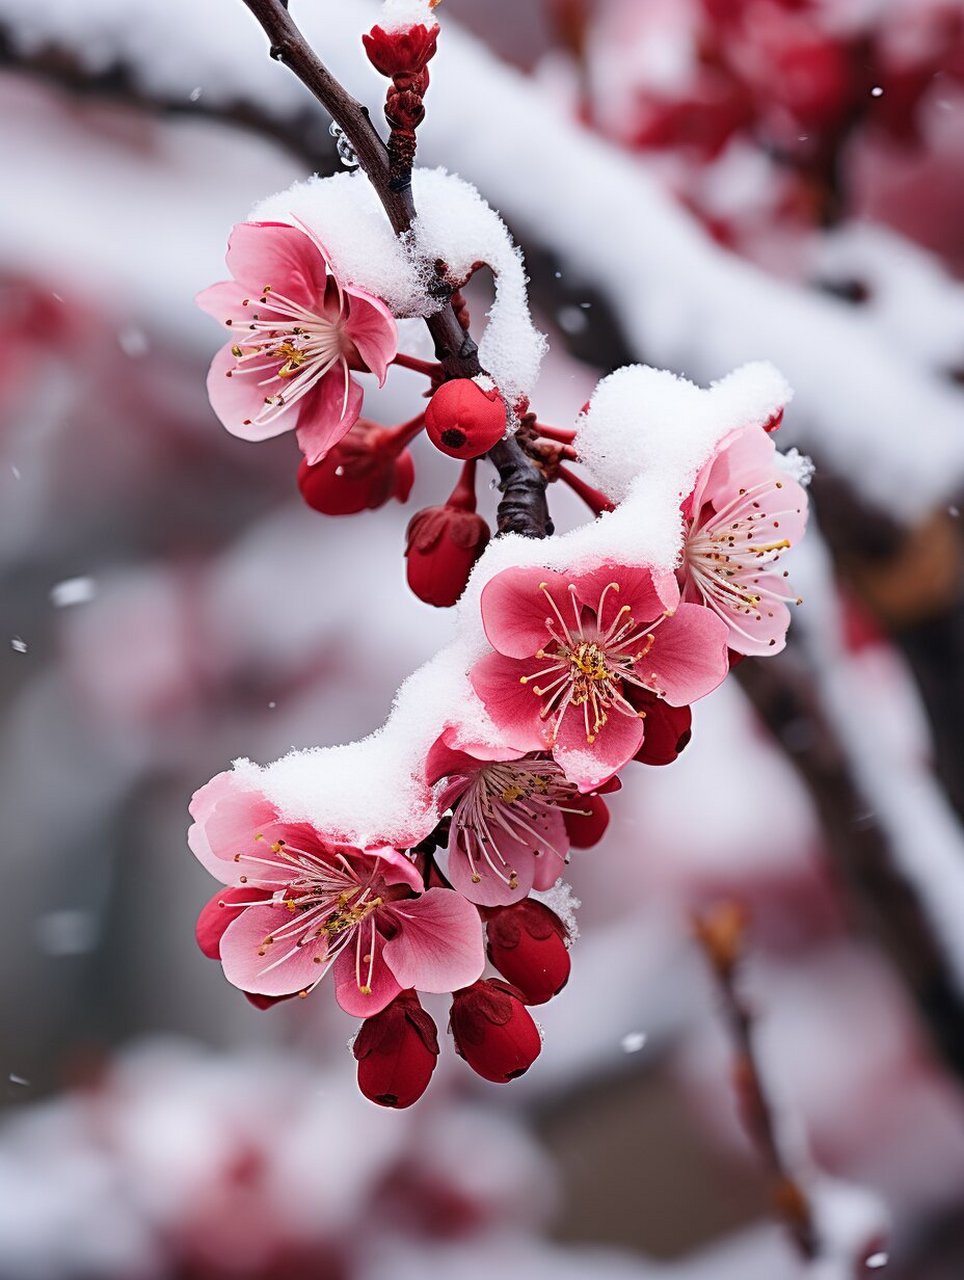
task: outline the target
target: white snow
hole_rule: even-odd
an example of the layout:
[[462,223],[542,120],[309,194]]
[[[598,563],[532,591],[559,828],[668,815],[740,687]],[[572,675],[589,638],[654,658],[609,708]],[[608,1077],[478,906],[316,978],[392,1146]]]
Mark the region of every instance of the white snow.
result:
[[[706,390],[666,373],[635,366],[603,380],[589,414],[595,439],[604,440],[610,423],[634,480],[618,509],[562,535],[541,541],[511,534],[492,541],[477,564],[456,611],[456,639],[403,683],[387,723],[365,740],[342,746],[296,751],[262,768],[245,759],[234,762],[241,781],[260,787],[287,820],[312,822],[324,831],[360,841],[416,842],[435,824],[421,778],[426,752],[445,726],[452,724],[463,741],[496,745],[500,739],[469,682],[467,671],[489,648],[481,623],[480,596],[485,584],[505,568],[527,566],[576,573],[608,562],[673,568],[683,541],[679,504],[716,443],[733,428],[765,420],[784,404],[790,392],[780,375],[768,364],[748,365]],[[652,429],[633,433],[634,416]]]
[[438,24],[429,0],[384,0],[381,13],[378,17],[378,23],[386,31],[403,30],[412,26],[421,24],[429,28]]
[[546,347],[545,337],[534,327],[529,312],[523,260],[502,219],[484,200],[474,186],[443,170],[415,169],[412,189],[419,214],[409,236],[402,242],[394,235],[371,184],[362,173],[311,178],[260,202],[251,213],[251,219],[296,222],[308,227],[325,247],[338,277],[383,299],[397,317],[428,316],[441,306],[428,290],[436,260],[444,261],[452,282],[464,280],[477,262],[487,263],[494,273],[495,297],[484,329],[478,337],[481,362],[507,400],[532,393]]

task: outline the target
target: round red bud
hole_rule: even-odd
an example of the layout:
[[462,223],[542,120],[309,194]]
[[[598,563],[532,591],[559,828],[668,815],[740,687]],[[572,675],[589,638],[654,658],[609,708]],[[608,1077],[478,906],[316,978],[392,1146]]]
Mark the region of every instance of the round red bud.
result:
[[450,1016],[450,1027],[457,1052],[478,1075],[494,1083],[504,1083],[525,1073],[541,1051],[541,1037],[518,989],[498,979],[483,979],[466,988],[454,993]]
[[413,516],[407,529],[406,568],[408,584],[418,599],[437,607],[449,607],[455,604],[464,590],[473,566],[482,554],[490,538],[490,530],[485,520],[475,512],[448,505],[423,509]]
[[422,1096],[435,1069],[439,1052],[436,1024],[422,1007],[414,991],[407,991],[400,994],[381,1012],[365,1020],[351,1048],[358,1063],[358,1085],[361,1092],[370,1100],[380,1105],[400,1109],[410,1106]]
[[488,956],[491,962],[507,980],[521,992],[529,1005],[546,1003],[565,986],[569,978],[571,967],[565,926],[556,914],[535,899],[527,898],[515,904],[498,910],[489,917],[486,927]]
[[472,379],[460,378],[443,383],[434,393],[425,411],[425,422],[427,434],[438,449],[449,456],[464,460],[482,456],[505,435],[506,425],[505,408],[497,392],[484,390]]

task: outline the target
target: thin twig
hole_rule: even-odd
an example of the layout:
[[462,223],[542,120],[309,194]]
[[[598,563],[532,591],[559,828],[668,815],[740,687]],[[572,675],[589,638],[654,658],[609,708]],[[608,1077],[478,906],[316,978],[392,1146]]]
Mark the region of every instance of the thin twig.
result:
[[[345,135],[375,191],[397,236],[408,234],[417,215],[411,187],[393,188],[388,150],[372,124],[368,110],[345,90],[312,50],[280,0],[243,0],[269,38],[271,56],[284,63],[322,104]],[[498,507],[497,524],[499,533],[515,532],[540,538],[553,532],[545,497],[546,478],[511,437],[497,444],[488,454],[499,473],[503,498]],[[461,326],[451,302],[451,291],[439,280],[438,295],[443,305],[425,321],[435,343],[435,352],[447,378],[472,378],[483,372],[475,342]]]
[[739,969],[744,955],[749,913],[739,904],[726,900],[694,918],[694,931],[716,978],[724,1012],[736,1050],[733,1075],[742,1123],[759,1152],[772,1183],[774,1209],[787,1228],[802,1256],[809,1261],[818,1256],[819,1246],[813,1211],[798,1174],[793,1171],[779,1138],[776,1111],[770,1098],[755,1046],[754,1014],[739,988]]

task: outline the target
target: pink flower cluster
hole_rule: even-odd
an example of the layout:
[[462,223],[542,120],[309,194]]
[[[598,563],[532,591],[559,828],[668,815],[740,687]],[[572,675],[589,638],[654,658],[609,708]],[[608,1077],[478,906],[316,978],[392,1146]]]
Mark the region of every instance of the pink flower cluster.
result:
[[620,787],[619,774],[632,761],[667,765],[684,749],[690,733],[690,704],[719,686],[734,655],[771,654],[783,646],[791,602],[778,561],[803,532],[808,504],[803,488],[780,466],[768,431],[754,425],[730,431],[702,468],[680,511],[684,547],[675,573],[611,559],[570,573],[526,566],[495,573],[480,595],[481,623],[490,648],[467,672],[497,734],[496,745],[469,743],[456,723],[442,725],[423,762],[425,813],[401,839],[359,847],[335,831],[288,819],[262,794],[228,773],[216,776],[193,797],[190,847],[224,887],[201,912],[197,933],[202,951],[221,962],[227,978],[259,1006],[310,993],[330,972],[339,1006],[365,1022],[353,1045],[361,1090],[381,1105],[407,1106],[423,1094],[437,1063],[438,1032],[418,993],[452,994],[449,1026],[457,1053],[483,1078],[502,1083],[528,1070],[542,1043],[528,1007],[550,1000],[567,982],[570,965],[566,924],[538,895],[558,882],[572,851],[598,843],[609,821],[605,796]]

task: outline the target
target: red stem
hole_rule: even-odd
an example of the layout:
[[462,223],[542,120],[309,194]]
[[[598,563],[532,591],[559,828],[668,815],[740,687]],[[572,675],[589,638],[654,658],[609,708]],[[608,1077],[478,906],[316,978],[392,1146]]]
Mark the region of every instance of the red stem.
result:
[[539,435],[551,440],[566,444],[570,444],[575,439],[576,431],[551,426],[536,421],[532,429]]
[[580,497],[597,516],[615,509],[615,504],[601,492],[589,485],[580,477],[567,468],[560,465],[558,469],[558,477]]
[[476,459],[468,459],[462,469],[458,483],[447,500],[446,506],[453,507],[470,512],[476,512],[476,491],[475,487],[476,475]]
[[385,449],[394,456],[398,455],[424,428],[425,416],[423,412],[409,421],[392,428],[386,428],[385,435]]
[[435,361],[428,361],[402,353],[398,353],[392,362],[400,367],[408,369],[434,379],[440,377],[442,373],[441,365]]

